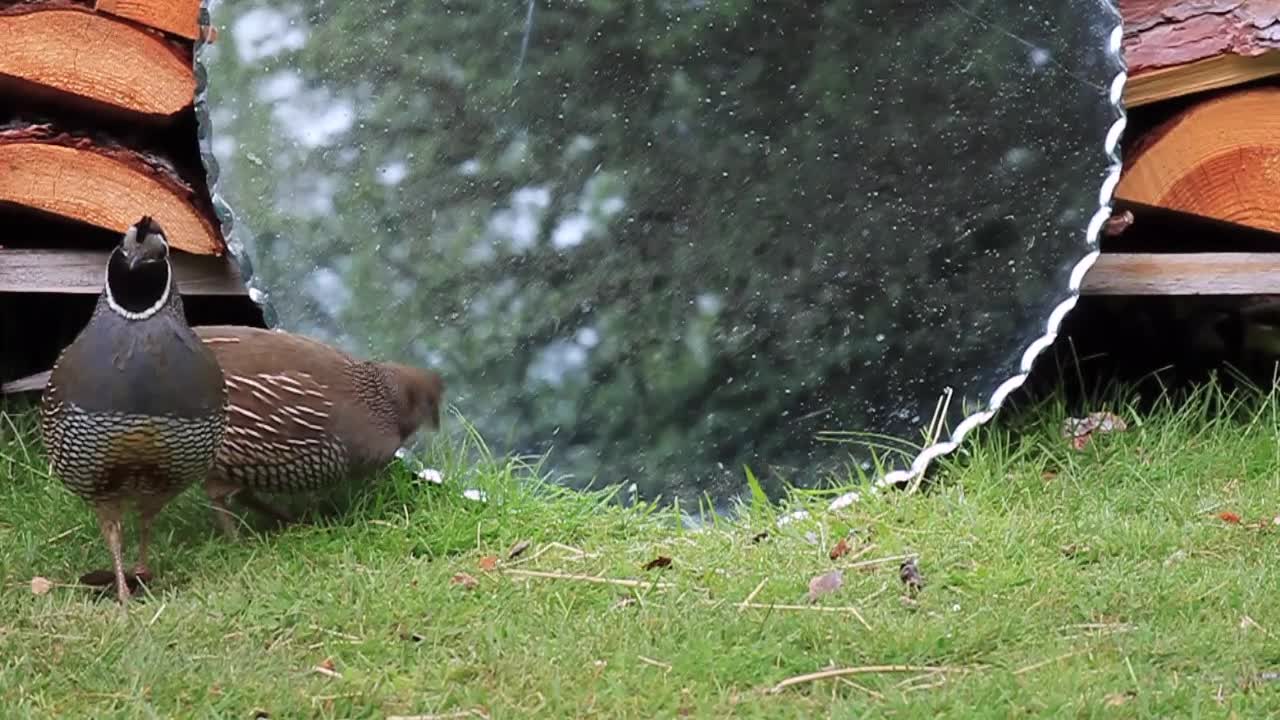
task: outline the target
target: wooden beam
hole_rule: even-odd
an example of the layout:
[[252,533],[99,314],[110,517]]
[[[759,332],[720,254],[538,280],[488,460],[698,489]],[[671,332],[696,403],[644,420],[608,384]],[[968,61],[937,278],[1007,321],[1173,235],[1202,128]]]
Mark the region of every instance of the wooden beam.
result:
[[1272,52],[1254,56],[1221,55],[1178,66],[1149,70],[1127,81],[1124,96],[1125,107],[1132,108],[1174,98],[1243,84],[1280,74],[1280,52]]
[[50,376],[51,372],[47,370],[6,383],[0,385],[0,395],[5,394],[15,394],[27,392],[43,391],[47,383]]
[[126,18],[147,26],[191,40],[196,40],[200,36],[199,21],[200,0],[96,0],[94,7],[96,11]]
[[1119,4],[1124,23],[1124,53],[1129,74],[1124,100],[1129,107],[1248,82],[1280,73],[1280,0],[1122,0]]
[[1086,295],[1257,295],[1280,294],[1280,252],[1274,253],[1187,253],[1183,254],[1103,253],[1084,278],[1081,292]]
[[1280,87],[1259,87],[1232,92],[1194,105],[1141,138],[1130,151],[1116,194],[1119,199],[1160,207],[1273,232],[1280,232],[1280,115]]
[[[108,250],[0,249],[0,293],[33,293],[98,294],[102,289]],[[227,256],[215,257],[175,252],[170,257],[180,292],[184,295],[244,296],[248,293],[234,263]]]
[[202,185],[185,180],[165,158],[124,147],[105,139],[63,133],[47,125],[19,125],[0,129],[0,200],[121,233],[142,215],[151,215],[163,226],[173,247],[190,253],[220,255],[226,247],[215,225],[213,211]]
[[27,83],[65,96],[145,115],[170,117],[190,107],[194,102],[195,81],[190,48],[162,36],[73,3],[48,0],[0,6],[0,77],[12,82]]

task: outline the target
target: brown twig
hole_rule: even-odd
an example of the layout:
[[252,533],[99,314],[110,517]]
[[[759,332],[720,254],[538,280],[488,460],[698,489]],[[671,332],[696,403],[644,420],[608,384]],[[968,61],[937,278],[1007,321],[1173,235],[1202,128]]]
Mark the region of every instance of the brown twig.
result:
[[912,672],[966,672],[965,668],[938,666],[894,665],[874,665],[831,669],[790,677],[778,683],[768,691],[772,694],[776,694],[789,687],[796,685],[827,679],[844,677],[852,675]]

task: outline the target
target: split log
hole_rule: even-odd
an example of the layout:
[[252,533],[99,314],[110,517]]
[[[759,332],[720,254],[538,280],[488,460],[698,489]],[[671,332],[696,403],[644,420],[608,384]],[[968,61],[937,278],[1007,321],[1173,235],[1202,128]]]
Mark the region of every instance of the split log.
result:
[[1241,84],[1280,73],[1280,10],[1280,0],[1121,0],[1120,7],[1124,23],[1124,51],[1129,74],[1125,95],[1126,106],[1132,107],[1189,94]]
[[1280,87],[1261,87],[1229,93],[1192,106],[1141,138],[1131,150],[1116,193],[1120,199],[1174,210],[1280,233],[1280,208],[1276,188],[1280,186]]
[[142,215],[152,215],[165,229],[173,248],[194,254],[221,255],[226,249],[215,224],[212,209],[202,187],[186,182],[169,162],[155,155],[127,148],[105,139],[97,139],[60,132],[47,125],[18,125],[0,129],[0,200],[121,233]]
[[17,89],[21,98],[34,88],[93,105],[150,116],[170,117],[190,107],[194,103],[195,82],[190,45],[97,12],[86,5],[66,0],[44,0],[7,4],[0,1],[0,78]]
[[141,24],[191,40],[196,40],[200,37],[199,18],[200,0],[96,0],[94,7],[96,11],[132,20]]

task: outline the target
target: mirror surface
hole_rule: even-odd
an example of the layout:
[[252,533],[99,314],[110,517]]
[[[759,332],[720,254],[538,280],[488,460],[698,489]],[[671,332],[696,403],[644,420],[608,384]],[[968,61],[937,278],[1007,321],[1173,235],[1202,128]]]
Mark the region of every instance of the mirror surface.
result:
[[[1107,45],[1118,18],[1109,0],[1038,4],[1003,0],[921,3],[894,0],[811,2],[600,0],[569,2],[358,2],[215,0],[208,9],[218,37],[198,52],[207,85],[201,109],[202,146],[234,250],[243,247],[280,327],[335,343],[359,355],[430,366],[446,376],[450,402],[498,453],[551,454],[544,468],[571,485],[636,483],[641,497],[728,499],[744,490],[744,463],[760,476],[810,487],[878,460],[895,469],[912,463],[940,400],[949,395],[943,439],[1010,377],[1068,292],[1070,271],[1094,246],[1086,233],[1110,167],[1103,140],[1119,115],[1108,96],[1118,66]],[[452,416],[445,432],[463,432]]]

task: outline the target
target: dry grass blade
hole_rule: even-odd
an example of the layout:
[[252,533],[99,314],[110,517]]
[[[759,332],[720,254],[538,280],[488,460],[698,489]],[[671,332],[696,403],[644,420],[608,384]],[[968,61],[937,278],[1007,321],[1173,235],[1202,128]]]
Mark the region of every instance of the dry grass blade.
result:
[[885,696],[881,693],[872,689],[855,682],[845,677],[836,678],[840,683],[854,688],[876,699],[881,701],[885,700]]
[[904,555],[898,555],[872,559],[852,563],[842,566],[845,569],[857,569],[898,562],[899,563],[905,560],[916,558],[916,554],[908,554]]
[[1016,677],[1033,671],[1057,662],[1083,653],[1088,651],[1088,649],[1079,649],[1077,650],[1062,654],[1018,669],[1013,672]]
[[820,612],[852,614],[868,631],[872,629],[868,623],[857,608],[850,606],[829,607],[808,605],[772,604],[749,602],[737,603],[738,609],[755,609]]
[[665,671],[669,671],[674,668],[671,664],[647,657],[642,655],[638,655],[637,658],[642,662],[649,665],[663,669]]
[[769,579],[766,577],[760,581],[757,585],[739,605],[739,611],[745,610],[748,607],[763,588]]
[[614,585],[626,587],[639,588],[670,589],[676,586],[672,584],[654,581],[610,578],[599,576],[508,568],[503,570],[503,574],[527,577],[564,580]]
[[831,669],[790,677],[773,686],[769,691],[773,695],[789,687],[827,679],[845,677],[853,675],[913,672],[928,673],[966,672],[966,668],[939,666],[893,665],[872,665]]
[[489,716],[488,714],[478,709],[470,709],[439,714],[403,715],[395,715],[387,716],[386,720],[457,720],[463,718],[480,718],[483,720],[488,720]]

